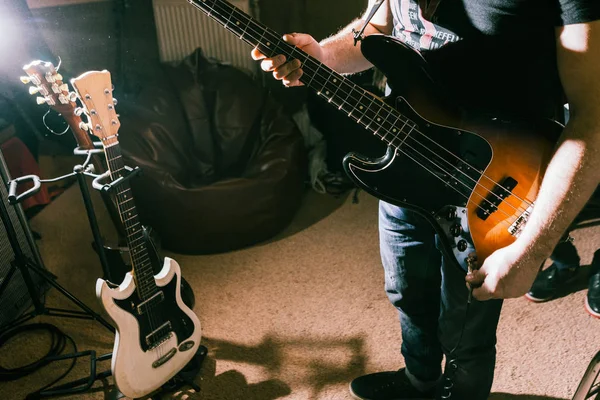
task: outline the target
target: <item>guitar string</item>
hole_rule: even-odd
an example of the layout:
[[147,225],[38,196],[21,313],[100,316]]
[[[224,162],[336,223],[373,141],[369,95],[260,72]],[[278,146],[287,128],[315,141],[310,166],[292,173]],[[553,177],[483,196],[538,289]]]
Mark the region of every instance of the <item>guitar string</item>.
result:
[[[248,35],[256,42],[260,45],[262,45],[261,40],[264,39],[266,34],[267,34],[278,43],[275,47],[283,51],[283,53],[288,53],[293,56],[292,52],[297,52],[308,61],[316,64],[316,70],[312,71],[314,75],[310,82],[306,86],[310,86],[315,76],[319,76],[325,79],[323,89],[328,82],[329,78],[321,76],[318,71],[325,65],[310,56],[305,52],[296,47],[283,42],[291,51],[287,51],[279,46],[282,42],[280,38],[268,28],[260,25],[263,25],[234,6],[224,1],[216,2],[213,0],[213,4],[214,4],[223,10],[223,7],[220,7],[221,4],[227,5],[230,9],[224,8],[230,14],[226,21],[222,21],[218,19],[209,12],[207,14],[233,32],[233,28],[229,27],[227,24],[231,22],[231,18],[236,11],[245,19],[247,20],[246,27],[239,38],[254,46],[256,43],[248,41],[244,36],[248,33],[248,28],[250,27],[254,33],[261,34],[252,28],[251,21],[259,28],[263,29],[264,31],[259,39],[251,35]],[[484,172],[479,170],[457,156],[441,145],[425,135],[421,131],[417,130],[415,132],[421,135],[468,167],[480,173],[480,178],[485,178],[499,188],[510,194],[514,198],[521,201],[522,203],[526,203],[528,207],[532,205],[529,201],[521,198],[507,189],[491,178],[484,174]],[[350,96],[352,94],[354,87],[359,87],[363,92],[360,98],[364,97],[371,98],[371,102],[380,102],[387,111],[393,114],[399,114],[399,117],[396,122],[399,121],[406,123],[411,121],[407,119],[406,121],[402,120],[402,114],[372,94],[352,83],[348,83],[347,79],[338,74],[337,78],[343,83],[350,88]],[[468,178],[474,182],[476,186],[480,186],[486,191],[499,200],[504,201],[504,198],[503,198],[476,181],[467,175]],[[441,158],[453,168],[463,175],[466,175],[436,153],[418,141],[417,142],[434,154]],[[518,209],[507,202],[510,207],[520,212],[524,212],[526,209],[519,206]],[[332,77],[336,72],[325,66],[324,70],[329,70]],[[203,3],[209,7],[213,11],[217,11],[214,6],[212,7],[206,4],[207,2],[203,0]],[[307,67],[309,67],[305,62],[303,66],[305,70],[310,71]],[[205,12],[201,7],[190,1],[200,9]],[[225,15],[217,14],[224,19]],[[342,99],[342,101],[350,105],[348,102]],[[398,138],[397,134],[392,136]],[[331,103],[332,98],[328,99]],[[360,104],[361,99],[358,99]],[[368,115],[365,116],[369,119]]]
[[[122,206],[123,194],[128,191],[123,182],[115,187],[117,197],[119,201],[117,203],[120,209],[121,219],[126,228],[130,249],[130,255],[134,264],[135,265],[142,266],[144,262],[139,259],[135,261],[134,254],[131,253],[132,246],[130,237],[133,233],[129,233],[130,227],[123,219],[124,211]],[[121,167],[122,161],[119,154],[114,154],[116,151],[115,146],[105,147],[105,150],[111,171],[113,171],[117,178],[121,175],[121,171],[125,168]],[[140,281],[148,282],[146,269],[143,267],[134,269],[136,273],[136,285],[139,289],[138,294],[142,300],[150,297],[146,294],[139,294],[142,293],[148,293],[148,289],[147,284],[139,285]],[[152,333],[158,327],[158,323],[155,319],[154,313],[152,312],[146,314]],[[151,350],[160,358],[162,355],[162,350],[160,346]],[[137,213],[133,215],[135,216],[134,220],[137,219]],[[144,253],[143,248],[141,253]]]
[[[105,155],[106,160],[109,166],[109,170],[111,178],[111,182],[115,180],[115,175],[118,175],[123,168],[119,168],[118,166],[114,164],[113,159],[109,155],[110,152],[112,152],[111,147],[107,147],[103,144]],[[121,199],[117,193],[118,202],[117,203],[120,213],[122,222],[126,227],[126,231],[128,228],[124,222],[122,216],[122,203],[124,199]],[[89,99],[86,99],[91,106],[91,110],[98,110],[92,97],[88,92],[83,96],[89,96]],[[134,274],[135,281],[136,285],[136,289],[138,292],[138,296],[143,297],[140,286],[138,284],[136,274]],[[131,254],[132,262],[138,263]],[[88,106],[88,119],[91,112]],[[94,126],[91,126],[91,129],[94,129]],[[129,233],[127,238],[129,241]]]
[[[250,22],[254,21],[253,19],[245,14],[235,7],[225,2],[222,2],[229,5],[230,9],[230,13],[229,17],[226,21],[222,21],[218,19],[209,12],[208,15],[222,24],[227,28],[233,31],[228,25],[235,11],[239,11],[237,12],[246,19],[248,19],[247,25],[244,29],[240,36],[241,39],[251,44],[255,44],[251,42],[244,38],[244,35],[248,35],[253,39],[260,44],[266,33],[270,34],[279,44],[281,41],[278,37],[274,37],[273,33],[269,32],[269,28],[264,28],[265,31],[258,40],[250,34],[248,32],[248,27],[252,28]],[[475,183],[476,186],[479,186],[502,202],[503,200],[507,206],[519,212],[523,212],[526,210],[523,208],[514,206],[507,201],[505,201],[503,197],[490,190],[454,166],[440,156],[432,150],[415,139],[411,138],[413,140],[430,151],[432,153],[443,160],[453,168],[460,174],[465,176]],[[482,172],[467,163],[463,160],[458,157],[426,136],[420,131],[416,130],[417,133],[433,142],[433,143],[447,152],[452,156],[467,166],[474,170],[479,172],[482,178],[485,178],[493,183],[495,183],[492,179],[487,176]],[[302,51],[285,43],[285,45],[291,49],[290,54],[294,51],[298,51],[301,55],[307,58],[307,61],[310,61],[314,63],[309,55]],[[371,97],[371,102],[380,101],[376,97],[361,88],[363,92],[362,97]],[[350,87],[350,94],[352,94],[353,88],[354,85],[349,85],[346,79],[340,76],[339,79],[348,86]],[[311,80],[306,86],[310,86],[315,76],[323,76],[318,73],[318,69],[324,64],[320,63],[320,65],[317,65],[317,71]],[[392,108],[384,102],[382,102],[384,108],[388,108],[387,112],[397,113],[397,111]],[[528,201],[522,199],[514,193],[511,193],[512,197],[521,200],[521,201],[529,204]],[[496,183],[497,187],[502,189],[509,194],[510,192],[500,184]],[[328,78],[324,77],[326,82],[322,85],[324,89],[328,82]],[[491,202],[482,196],[479,196],[485,201],[493,205]],[[396,122],[401,121],[405,123],[409,121],[404,121],[399,117]],[[218,11],[213,7],[208,7],[213,11]],[[225,16],[218,14],[223,19],[225,19]],[[259,27],[260,29],[260,23],[255,23]],[[392,135],[397,139],[399,137],[396,135]],[[281,49],[285,53],[286,53],[286,49]],[[305,62],[304,66],[309,67]],[[336,90],[336,94],[339,89],[339,86]],[[364,115],[368,118],[366,119],[371,118],[367,115]],[[279,48],[278,43],[275,47]],[[334,95],[329,101],[333,100]],[[509,218],[512,217],[505,213]],[[348,104],[347,101],[341,100]],[[268,42],[267,44],[269,45],[272,43]],[[329,74],[333,76],[333,72]],[[343,105],[338,109],[342,109]],[[405,141],[409,140],[405,137]],[[515,216],[515,220],[519,217]],[[254,29],[251,30],[257,33]],[[308,68],[304,69],[308,71]],[[322,94],[319,91],[318,94]],[[471,190],[475,190],[472,187]],[[360,104],[361,99],[359,99]],[[236,22],[239,24],[239,21]],[[385,135],[382,137],[385,138]],[[216,4],[217,6],[220,4]],[[375,132],[376,134],[379,132]]]
[[[414,122],[405,117],[394,108],[371,93],[356,85],[350,82],[345,78],[329,68],[319,61],[310,56],[305,52],[295,47],[283,42],[284,46],[290,49],[289,55],[293,56],[295,51],[307,60],[303,64],[303,68],[309,71],[313,72],[314,76],[307,85],[308,87],[316,75],[326,80],[323,84],[323,90],[329,82],[329,77],[323,76],[319,71],[322,69],[329,72],[330,77],[336,77],[346,86],[351,90],[348,94],[344,89],[343,93],[347,95],[347,98],[351,98],[361,104],[362,97],[370,98],[372,102],[378,102],[379,106],[385,109],[390,113],[398,115],[396,122],[400,121],[406,125],[407,122]],[[484,178],[494,185],[498,188],[503,190],[514,198],[527,205],[527,207],[533,205],[527,200],[522,198],[514,193],[511,193],[508,189],[485,174],[484,171],[479,170],[432,139],[416,128],[415,132],[422,136],[460,162],[471,169],[476,171],[480,174],[480,178]],[[444,158],[414,138],[405,138],[405,142],[410,139],[419,144],[438,157],[460,174],[464,175],[472,181],[477,186],[479,186],[502,202],[503,197],[490,190],[486,187],[461,171]],[[267,28],[262,27],[271,37],[277,41],[276,48],[279,48],[286,54],[286,49],[280,47],[282,40]],[[357,87],[363,92],[359,93],[360,99],[353,98],[353,90]],[[519,212],[524,212],[527,208],[515,207],[508,203],[507,204],[512,208]],[[327,98],[331,103],[339,89],[339,86],[331,98]],[[241,14],[240,10],[232,6],[234,10]],[[315,64],[316,68],[310,66],[307,62]],[[339,98],[345,103],[351,106],[345,99]],[[383,122],[379,128],[386,129]],[[254,20],[250,17],[248,24]],[[256,25],[260,28],[262,24],[258,23]],[[391,134],[397,139],[398,135]],[[343,109],[343,103],[339,109]],[[377,124],[373,119],[371,122]],[[262,44],[259,39],[258,43]],[[318,94],[322,94],[319,90]],[[366,118],[370,118],[367,114]],[[376,130],[375,134],[379,134]],[[387,128],[387,133],[390,133]],[[400,133],[403,133],[401,129]],[[384,134],[382,138],[386,135]]]
[[[121,201],[121,205],[125,202],[131,202],[131,207],[127,209],[121,208],[121,219],[126,228],[129,236],[136,234],[139,238],[129,240],[131,244],[135,240],[141,240],[145,239],[142,228],[137,228],[140,223],[139,216],[135,210],[135,204],[130,186],[126,182],[122,182],[117,187],[117,195]],[[141,267],[139,272],[146,278],[139,286],[143,292],[141,297],[145,298],[149,298],[156,293],[157,289],[154,280],[148,279],[148,275],[153,276],[153,271],[150,270],[151,266],[149,263],[151,261],[146,247],[143,242],[135,246],[131,246],[130,253],[132,258],[136,258],[136,263]],[[111,155],[111,163],[112,167],[116,173],[120,174],[125,168],[117,164],[123,165],[122,157],[119,146],[112,146],[108,148]],[[140,251],[135,251],[132,247],[141,247]],[[129,192],[129,198],[126,197],[126,192]],[[125,218],[126,214],[130,214],[129,218]],[[133,232],[129,233],[133,228]],[[134,212],[132,215],[132,209]]]
[[[132,244],[135,241],[143,239],[143,232],[140,228],[130,233],[129,231],[133,229],[140,224],[137,212],[130,216],[130,218],[125,218],[126,214],[131,214],[135,207],[132,195],[127,199],[125,192],[131,192],[131,189],[123,182],[117,186],[117,195],[120,201],[121,220],[129,236],[137,234],[138,238],[134,239],[130,238],[130,256],[136,260],[136,264],[140,266],[139,273],[147,275],[147,267],[146,263],[150,260],[143,242],[135,247],[141,247],[141,251],[135,251]],[[121,155],[116,152],[115,146],[110,146],[108,151],[112,154],[110,162],[112,171],[120,176],[121,172],[125,168],[117,165],[117,160],[120,160]],[[141,292],[139,297],[144,298],[150,297],[154,288],[149,279],[142,282],[137,282]],[[125,202],[132,203],[131,207],[126,210],[123,206]]]
[[[145,235],[141,226],[141,222],[135,206],[135,202],[131,188],[128,182],[123,182],[117,186],[122,190],[119,194],[124,197],[127,191],[131,202],[131,206],[128,212],[134,211],[133,218],[125,224],[131,228],[139,223],[137,234],[141,243],[137,245],[140,249],[135,256],[146,259],[142,263],[144,268],[143,273],[145,277],[145,283],[141,286],[147,293],[147,301],[159,292],[154,278],[154,274]],[[148,314],[153,322],[151,325],[152,333],[161,328],[165,322],[171,322],[164,307],[155,307],[152,303],[148,303],[144,312]],[[159,343],[153,344],[148,343],[148,346],[154,346],[149,350],[156,354],[157,359],[162,358],[168,351],[162,344],[162,336],[156,336],[153,340],[159,340]],[[111,147],[111,152],[117,153],[113,158],[113,162],[118,162],[121,166],[118,171],[125,170],[120,146],[116,140],[117,145]]]
[[[152,272],[148,278],[148,269],[142,260],[145,255],[150,262],[145,246],[142,247],[142,259],[137,255],[132,253],[131,236],[137,232],[129,233],[129,231],[134,225],[129,223],[123,218],[124,214],[123,201],[129,200],[133,203],[131,208],[125,212],[135,210],[135,206],[131,192],[129,199],[124,198],[124,193],[131,190],[127,182],[122,182],[115,187],[118,207],[119,207],[122,222],[126,228],[130,250],[130,256],[134,265],[138,265],[138,268],[134,269],[136,278],[135,282],[138,289],[138,294],[142,300],[148,300],[153,289],[155,290],[154,278]],[[105,147],[105,152],[110,171],[118,178],[124,169],[124,164],[120,152],[118,141],[116,141],[117,145],[113,146]],[[156,321],[157,317],[152,307],[147,307],[146,316],[150,327],[152,333],[158,328],[160,323]],[[149,350],[156,354],[159,360],[164,354],[161,346],[157,346]],[[140,220],[135,211],[133,220]],[[145,282],[139,286],[138,274],[140,279]],[[164,315],[162,315],[162,320],[165,320]],[[138,229],[138,236],[141,229]],[[135,304],[133,311],[135,313]]]
[[[493,196],[504,202],[504,204],[518,212],[523,212],[527,209],[521,207],[517,207],[513,206],[510,202],[484,186],[476,181],[474,179],[458,168],[454,166],[434,151],[425,145],[414,138],[408,136],[403,141],[404,145],[410,139],[420,145],[452,167],[459,173],[465,176],[470,180],[476,183],[476,186],[479,186]],[[436,145],[444,150],[470,168],[475,171],[481,173],[481,177],[485,178],[489,181],[494,182],[491,178],[488,177],[476,168],[471,166],[463,160],[459,158],[455,155],[426,136],[421,132],[417,130],[413,130],[417,133],[433,142]],[[499,221],[499,223],[505,224],[509,226],[515,220],[519,218],[519,215],[515,216],[510,215],[500,208],[496,208],[496,210],[505,215],[508,219],[513,218],[515,219],[512,221],[507,221],[505,220]],[[393,145],[393,140],[388,143],[385,134],[381,137],[386,143],[390,144],[407,155],[409,155],[400,148]],[[483,201],[488,203],[494,207],[493,203],[485,197],[478,193],[472,192],[483,200]],[[244,40],[243,36],[246,35],[256,40],[257,39],[248,33],[248,26],[244,30],[242,34],[242,40]],[[341,77],[340,76],[340,80],[350,87],[351,91],[350,94],[352,94],[353,87],[345,82],[345,78]],[[530,204],[530,203],[516,195],[512,194],[513,198],[519,199],[523,202]],[[365,91],[361,88],[364,92],[362,96],[368,98],[372,96],[371,94]],[[387,104],[382,102],[383,105],[389,107],[388,112],[393,111],[395,114],[397,111],[393,109]],[[406,124],[411,121],[407,119],[406,121],[402,120],[401,115],[396,122],[400,121]],[[315,76],[323,77],[327,81],[323,84],[324,88],[327,83],[328,78],[324,77],[316,72]],[[458,181],[464,186],[468,188],[473,192],[474,188],[467,186],[464,182]],[[473,202],[470,202],[473,204],[487,213],[487,210]],[[371,105],[378,100],[374,95],[371,99]],[[498,187],[510,193],[507,189],[503,187],[499,184],[497,184]],[[423,156],[424,155],[420,153],[415,149],[407,144],[407,146],[418,153]],[[433,162],[431,162],[435,165],[441,170],[447,172],[441,167]],[[218,20],[216,21],[222,23],[225,25],[231,21],[222,22]],[[257,40],[261,45],[260,41],[264,38],[264,33],[261,38]],[[308,56],[307,54],[299,50],[303,56]],[[399,139],[397,135],[392,135],[395,139]],[[371,119],[366,113],[365,116],[367,119]],[[274,38],[280,43],[281,43],[280,39]],[[307,86],[311,84],[314,77],[313,78]],[[350,104],[342,99],[342,101],[350,105]],[[361,116],[357,122],[363,119]],[[496,217],[492,218],[498,222],[498,221]],[[367,124],[366,127],[369,127],[371,124]],[[371,120],[371,123],[376,122],[373,120]],[[272,35],[268,30],[267,33]],[[214,15],[212,19],[216,19]],[[253,44],[252,41],[248,43]],[[422,164],[418,163],[419,165],[423,166]],[[343,105],[339,108],[342,109]],[[276,47],[280,47],[277,44]],[[332,99],[329,99],[330,103]],[[376,131],[375,134],[379,134]],[[430,172],[432,171],[426,168]],[[465,195],[459,192],[463,196]],[[359,99],[360,104],[361,99]],[[231,6],[235,9],[235,7]],[[213,7],[213,11],[215,11]],[[252,20],[251,18],[249,22]]]

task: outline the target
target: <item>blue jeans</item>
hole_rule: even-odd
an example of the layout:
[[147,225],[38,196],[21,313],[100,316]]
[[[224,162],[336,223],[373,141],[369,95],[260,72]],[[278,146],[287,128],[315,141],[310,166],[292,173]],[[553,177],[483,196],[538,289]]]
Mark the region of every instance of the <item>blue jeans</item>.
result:
[[[481,302],[474,299],[469,308],[464,333],[454,354],[449,353],[457,344],[465,321],[468,292],[465,282],[465,273],[451,263],[445,262],[436,244],[436,234],[428,221],[414,212],[380,201],[379,212],[380,248],[385,274],[385,289],[391,303],[398,309],[402,334],[402,351],[408,376],[416,386],[424,388],[439,381],[443,384],[441,363],[443,354],[455,361],[457,367],[453,376],[452,399],[486,400],[492,387],[496,355],[496,331],[502,304],[501,299]],[[455,370],[446,362],[445,371]]]

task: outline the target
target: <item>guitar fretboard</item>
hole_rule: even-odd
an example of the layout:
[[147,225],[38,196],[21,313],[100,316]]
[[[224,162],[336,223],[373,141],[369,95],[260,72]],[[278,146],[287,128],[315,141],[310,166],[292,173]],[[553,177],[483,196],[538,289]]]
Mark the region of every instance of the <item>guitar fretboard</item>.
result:
[[288,44],[279,34],[268,28],[225,0],[187,0],[192,4],[245,42],[258,49],[264,54],[269,57],[279,54],[285,55],[287,60],[298,59],[302,64],[303,75],[300,80],[307,86],[315,91],[321,97],[378,137],[389,146],[399,148],[409,136],[417,127],[414,123],[376,96],[360,87],[295,46]]
[[[157,292],[157,287],[154,278],[153,268],[146,244],[144,232],[140,222],[130,185],[128,181],[124,181],[114,187],[116,200],[120,215],[127,237],[127,241],[133,266],[133,273],[140,298],[147,299]],[[105,147],[105,153],[111,176],[113,181],[122,176],[125,170],[125,165],[121,153],[119,143],[117,142]]]

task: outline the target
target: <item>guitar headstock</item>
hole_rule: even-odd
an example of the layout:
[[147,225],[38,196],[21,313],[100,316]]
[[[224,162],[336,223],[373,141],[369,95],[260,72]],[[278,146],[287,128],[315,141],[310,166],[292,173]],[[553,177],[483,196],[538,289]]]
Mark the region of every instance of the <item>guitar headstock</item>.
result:
[[36,60],[24,66],[23,69],[28,75],[21,77],[21,81],[25,84],[31,83],[34,85],[29,87],[29,93],[32,95],[38,94],[37,101],[38,104],[47,104],[56,111],[62,114],[73,113],[76,107],[76,97],[75,93],[69,91],[68,84],[65,83],[62,76],[51,62]]
[[101,71],[89,71],[71,80],[71,84],[75,89],[84,109],[89,121],[90,133],[102,140],[103,145],[110,144],[117,141],[116,139],[120,125],[115,109],[116,100],[112,97],[112,84],[110,72],[106,70]]

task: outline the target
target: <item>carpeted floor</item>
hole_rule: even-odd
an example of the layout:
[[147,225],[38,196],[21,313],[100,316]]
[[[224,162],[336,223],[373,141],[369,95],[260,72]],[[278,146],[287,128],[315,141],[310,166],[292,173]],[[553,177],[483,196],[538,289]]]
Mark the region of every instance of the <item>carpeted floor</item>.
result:
[[[396,369],[403,365],[399,350],[401,341],[396,311],[388,302],[383,289],[383,275],[379,259],[377,233],[377,201],[363,192],[357,205],[349,197],[337,199],[308,192],[301,210],[286,231],[267,243],[221,255],[185,256],[163,252],[179,262],[196,295],[196,312],[202,321],[203,343],[209,350],[209,356],[196,380],[202,391],[194,394],[187,388],[166,398],[189,399],[297,400],[348,399],[348,382],[355,376],[376,371]],[[585,282],[583,278],[573,293],[544,304],[533,304],[522,298],[506,301],[498,332],[498,359],[492,399],[539,400],[570,399],[592,357],[600,348],[600,322],[584,312]],[[100,264],[90,245],[92,237],[77,186],[73,186],[33,219],[32,227],[44,236],[39,245],[48,269],[57,275],[61,284],[93,308],[100,311],[94,292],[96,279],[101,273]],[[97,322],[45,317],[75,339],[79,350],[95,350],[99,355],[112,351],[113,335]],[[60,374],[68,364],[55,363],[30,376],[0,385],[0,399],[20,399]],[[46,349],[48,338],[30,335],[12,341],[0,353],[3,366],[15,366],[32,360]],[[600,227],[589,227],[573,232],[584,265],[589,264],[594,250],[600,246]],[[105,382],[97,382],[92,392],[67,398],[96,399],[111,398],[112,382],[110,378]],[[46,305],[69,307],[70,303],[51,289]],[[69,376],[70,380],[84,376],[89,367],[83,359]],[[103,213],[101,202],[96,202],[104,232],[110,232],[110,223]],[[109,368],[109,362],[104,362],[99,369]]]

